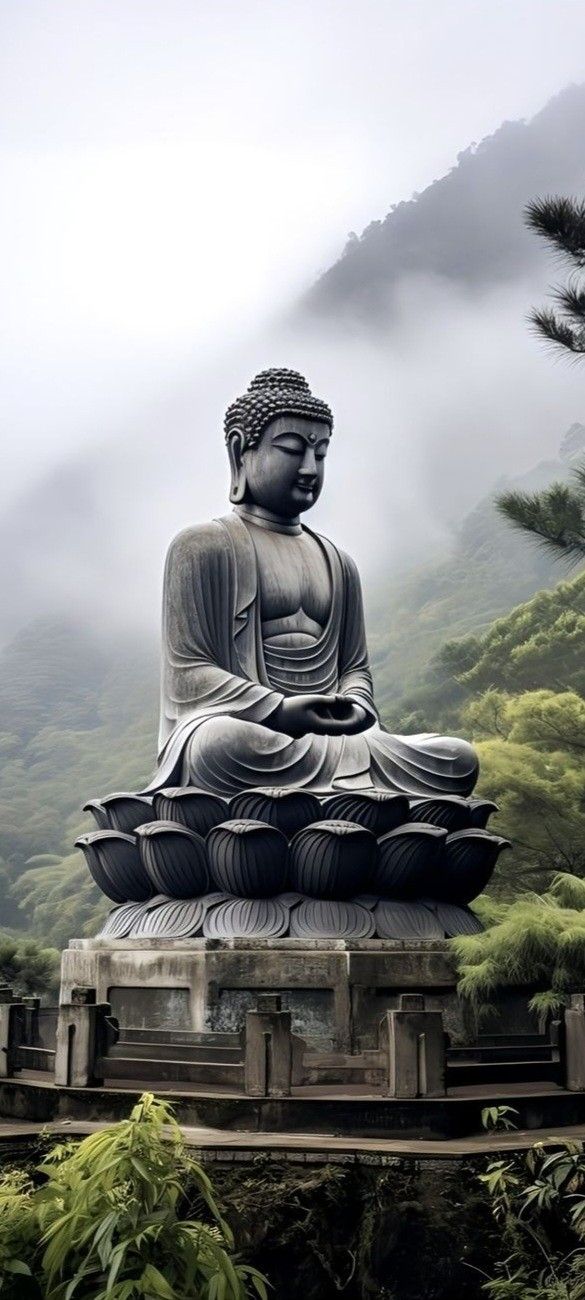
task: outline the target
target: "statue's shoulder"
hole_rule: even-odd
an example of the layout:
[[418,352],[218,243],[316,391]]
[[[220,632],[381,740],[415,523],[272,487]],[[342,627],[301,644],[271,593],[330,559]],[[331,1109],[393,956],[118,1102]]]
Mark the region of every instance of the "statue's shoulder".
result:
[[353,557],[328,538],[305,526],[306,531],[311,533],[321,544],[326,550],[330,550],[338,557],[344,576],[348,577],[351,581],[359,581],[359,571]]
[[230,544],[228,534],[222,520],[212,520],[207,522],[186,527],[177,534],[170,543],[167,554],[167,564],[172,563],[191,562],[229,551]]

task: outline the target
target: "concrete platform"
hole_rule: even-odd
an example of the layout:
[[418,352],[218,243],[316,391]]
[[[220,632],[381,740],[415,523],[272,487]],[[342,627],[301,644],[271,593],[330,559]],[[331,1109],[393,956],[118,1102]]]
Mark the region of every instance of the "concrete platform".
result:
[[[108,1002],[122,1026],[237,1033],[243,1028],[246,1012],[255,1008],[259,993],[280,993],[283,1009],[291,1011],[293,1031],[315,1044],[345,1052],[376,1045],[379,1021],[386,1011],[396,1009],[402,992],[424,993],[427,1010],[443,1012],[444,1026],[454,1043],[467,1041],[476,1033],[471,1011],[456,993],[457,975],[448,940],[313,940],[297,939],[255,940],[73,939],[62,955],[61,1002],[69,1002],[73,987],[95,987],[97,1003]],[[499,999],[499,1032],[529,1032],[536,1028],[526,1009],[532,990],[512,989]]]
[[[482,1134],[481,1111],[485,1106],[510,1105],[518,1111],[517,1127],[534,1133],[585,1125],[585,1094],[534,1083],[518,1086],[454,1089],[447,1097],[398,1100],[331,1087],[299,1089],[294,1096],[283,1098],[254,1098],[222,1092],[182,1092],[165,1088],[164,1095],[174,1104],[178,1120],[185,1126],[218,1130],[227,1134],[242,1133],[267,1134],[328,1134],[352,1143],[359,1138],[414,1141],[461,1141]],[[0,1116],[5,1120],[30,1121],[38,1123],[112,1121],[125,1117],[137,1097],[149,1088],[146,1080],[138,1088],[56,1088],[52,1083],[18,1079],[4,1080],[0,1086]],[[151,1090],[163,1091],[157,1083]]]
[[[539,1131],[525,1130],[503,1133],[485,1133],[446,1141],[342,1137],[329,1133],[235,1133],[202,1126],[181,1125],[187,1147],[203,1162],[216,1160],[226,1163],[254,1158],[260,1152],[296,1162],[328,1162],[337,1160],[376,1163],[395,1157],[413,1156],[418,1159],[465,1159],[502,1152],[526,1151],[537,1140],[544,1145],[554,1147],[562,1141],[585,1141],[585,1124],[566,1127],[560,1132],[551,1128]],[[27,1146],[39,1138],[80,1138],[108,1127],[105,1121],[79,1121],[63,1119],[44,1124],[17,1120],[0,1122],[0,1162],[10,1151]]]

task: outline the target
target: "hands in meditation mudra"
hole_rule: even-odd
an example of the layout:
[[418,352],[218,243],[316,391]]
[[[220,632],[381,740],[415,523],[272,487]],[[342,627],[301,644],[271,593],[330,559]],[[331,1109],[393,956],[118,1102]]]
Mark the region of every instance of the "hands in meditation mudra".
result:
[[430,734],[397,737],[380,726],[373,699],[359,576],[353,560],[328,540],[302,525],[299,518],[318,501],[334,423],[329,406],[312,394],[303,376],[291,370],[270,370],[256,376],[246,393],[229,407],[224,421],[230,466],[232,514],[182,531],[169,548],[164,582],[163,669],[159,764],[149,791],[183,784],[224,796],[255,787],[290,787],[318,792],[385,790],[421,797],[429,794],[470,795],[479,770],[474,752],[466,741]]

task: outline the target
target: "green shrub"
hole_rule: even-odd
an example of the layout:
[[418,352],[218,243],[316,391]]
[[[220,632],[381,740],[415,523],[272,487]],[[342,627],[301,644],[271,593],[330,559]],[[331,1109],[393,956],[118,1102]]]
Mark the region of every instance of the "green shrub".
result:
[[481,1014],[496,990],[507,986],[532,985],[537,990],[529,1006],[543,1019],[559,1010],[571,989],[585,986],[585,881],[564,872],[555,877],[548,892],[543,894],[525,893],[509,904],[495,902],[491,899],[479,898],[474,906],[486,926],[482,933],[454,938],[451,945],[456,957],[459,976],[458,990]]
[[201,1166],[189,1157],[170,1105],[145,1093],[127,1120],[92,1134],[79,1143],[55,1146],[38,1170],[44,1180],[38,1188],[24,1175],[8,1172],[0,1181],[0,1294],[12,1300],[27,1293],[43,1300],[242,1300],[252,1293],[266,1300],[266,1286],[262,1275],[232,1258],[233,1238],[214,1201],[211,1185]]

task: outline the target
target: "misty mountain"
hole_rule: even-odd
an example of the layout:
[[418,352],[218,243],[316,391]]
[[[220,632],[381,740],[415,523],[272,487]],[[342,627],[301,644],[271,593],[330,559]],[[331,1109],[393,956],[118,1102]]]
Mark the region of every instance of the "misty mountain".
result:
[[462,151],[450,172],[410,199],[395,205],[383,219],[372,221],[359,237],[352,233],[340,259],[322,275],[303,300],[303,307],[312,314],[370,317],[391,306],[399,282],[410,276],[441,278],[472,292],[525,276],[529,271],[542,265],[543,251],[536,237],[524,227],[522,213],[528,201],[552,193],[584,195],[585,187],[585,84],[570,86],[554,98],[532,120],[506,122],[492,135]]
[[539,463],[525,474],[499,483],[462,521],[456,533],[451,555],[428,563],[401,580],[389,582],[374,593],[369,603],[369,642],[379,707],[386,722],[399,730],[426,730],[432,725],[441,726],[448,717],[451,698],[445,690],[445,672],[435,667],[435,658],[443,643],[474,634],[480,637],[496,619],[544,588],[552,587],[568,574],[556,557],[520,532],[516,532],[495,510],[494,495],[510,487],[529,492],[538,491],[555,480],[569,478],[572,468],[585,458],[585,425],[574,423],[560,443],[558,459]]

